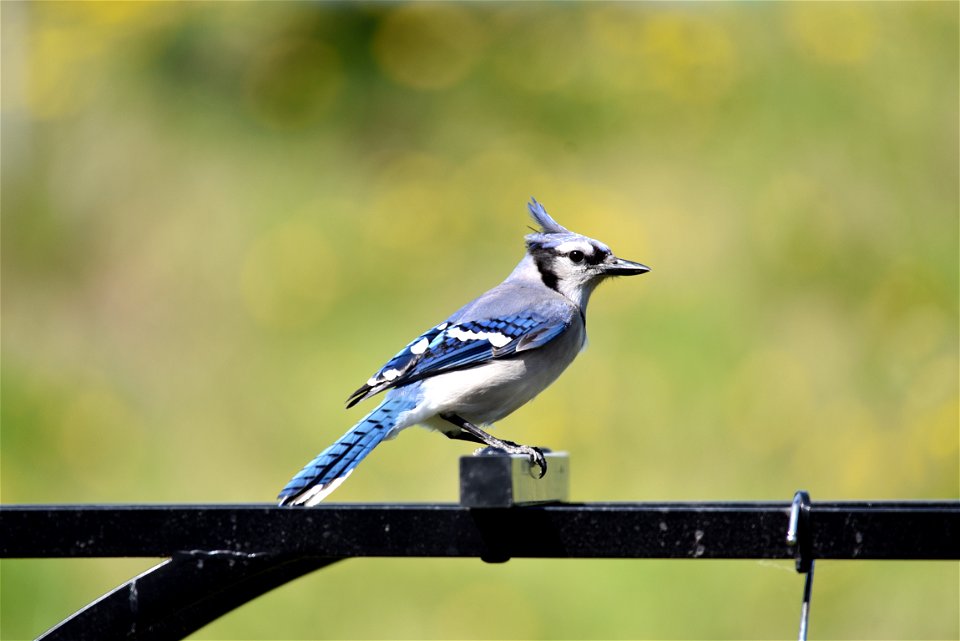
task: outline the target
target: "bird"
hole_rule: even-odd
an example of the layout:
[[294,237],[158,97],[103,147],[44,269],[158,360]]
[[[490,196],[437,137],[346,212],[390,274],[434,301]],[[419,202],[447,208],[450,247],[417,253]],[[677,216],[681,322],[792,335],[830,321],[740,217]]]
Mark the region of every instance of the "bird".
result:
[[542,449],[499,439],[483,429],[515,411],[550,386],[586,345],[586,309],[592,293],[601,282],[611,277],[638,275],[651,271],[645,264],[618,258],[605,243],[571,231],[556,222],[534,197],[527,206],[531,217],[540,228],[525,236],[525,255],[506,279],[412,340],[346,399],[347,408],[384,391],[384,401],[294,475],[278,495],[280,506],[315,506],[335,490],[382,441],[396,437],[403,429],[418,424],[439,431],[447,437],[476,443],[508,453],[526,455],[542,477],[548,467]]

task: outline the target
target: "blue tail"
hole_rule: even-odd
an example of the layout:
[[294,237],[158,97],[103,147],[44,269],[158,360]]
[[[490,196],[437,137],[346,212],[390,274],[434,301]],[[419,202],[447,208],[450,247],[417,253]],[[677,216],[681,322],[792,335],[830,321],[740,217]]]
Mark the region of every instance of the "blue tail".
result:
[[397,423],[397,415],[414,407],[414,403],[404,398],[388,398],[335,442],[318,455],[287,483],[278,496],[280,505],[316,505],[338,487],[361,461],[383,440]]

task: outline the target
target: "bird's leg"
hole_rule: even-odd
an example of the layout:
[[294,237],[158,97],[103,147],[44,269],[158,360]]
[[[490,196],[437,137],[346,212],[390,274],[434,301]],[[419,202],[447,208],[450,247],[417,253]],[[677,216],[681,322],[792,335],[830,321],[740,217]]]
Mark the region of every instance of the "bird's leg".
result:
[[449,438],[454,439],[480,443],[509,454],[523,454],[529,457],[531,464],[536,464],[540,469],[539,478],[543,478],[547,470],[547,463],[543,452],[537,447],[522,445],[509,441],[499,439],[455,414],[441,414],[440,417],[460,428],[460,432],[456,434],[445,433]]
[[461,430],[454,432],[443,432],[443,434],[452,440],[459,440],[479,444],[485,444],[487,443],[471,433]]

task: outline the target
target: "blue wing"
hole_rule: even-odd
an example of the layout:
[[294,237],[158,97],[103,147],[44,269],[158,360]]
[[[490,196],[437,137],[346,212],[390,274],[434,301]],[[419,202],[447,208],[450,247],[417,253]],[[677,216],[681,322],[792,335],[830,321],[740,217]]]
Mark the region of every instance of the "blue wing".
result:
[[347,407],[389,388],[408,384],[443,372],[470,366],[540,347],[561,334],[570,324],[569,320],[549,317],[532,311],[498,317],[453,323],[445,322],[425,332],[409,344],[389,361],[348,399]]

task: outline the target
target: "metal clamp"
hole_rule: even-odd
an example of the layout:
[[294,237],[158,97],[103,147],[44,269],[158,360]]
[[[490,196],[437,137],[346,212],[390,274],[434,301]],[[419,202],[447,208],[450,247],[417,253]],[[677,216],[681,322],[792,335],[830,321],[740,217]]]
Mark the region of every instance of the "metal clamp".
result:
[[568,453],[543,450],[548,466],[548,471],[542,478],[532,471],[532,464],[527,456],[518,454],[507,454],[487,447],[477,455],[460,457],[460,505],[469,508],[505,508],[538,504],[567,502],[569,495],[570,475],[570,462]]

